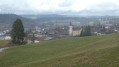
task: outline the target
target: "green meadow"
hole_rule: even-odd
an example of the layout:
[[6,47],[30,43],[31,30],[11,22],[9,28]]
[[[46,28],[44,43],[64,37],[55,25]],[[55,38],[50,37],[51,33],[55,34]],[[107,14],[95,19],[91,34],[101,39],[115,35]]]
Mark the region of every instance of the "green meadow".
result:
[[[80,37],[76,37],[61,39],[53,40],[42,42],[36,44],[32,44],[20,46],[14,46],[7,49],[0,53],[0,67],[119,67],[119,33],[115,34],[114,34],[98,36]],[[3,44],[1,40],[0,42],[0,47],[2,43]]]
[[2,48],[8,46],[9,41],[5,40],[1,40],[0,43],[0,48]]

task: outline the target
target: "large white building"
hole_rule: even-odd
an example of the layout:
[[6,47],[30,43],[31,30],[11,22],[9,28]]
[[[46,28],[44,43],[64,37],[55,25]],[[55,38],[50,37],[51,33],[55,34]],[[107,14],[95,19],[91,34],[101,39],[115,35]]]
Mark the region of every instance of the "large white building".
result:
[[73,27],[71,23],[70,22],[69,29],[69,36],[72,36],[73,34]]

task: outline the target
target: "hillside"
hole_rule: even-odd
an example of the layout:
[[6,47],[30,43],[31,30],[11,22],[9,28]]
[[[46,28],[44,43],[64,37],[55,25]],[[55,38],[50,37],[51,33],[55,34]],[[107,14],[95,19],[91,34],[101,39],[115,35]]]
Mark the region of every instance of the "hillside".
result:
[[7,28],[11,27],[14,21],[19,18],[20,19],[22,20],[25,27],[29,27],[34,25],[35,22],[33,20],[26,18],[24,18],[18,15],[12,14],[0,14],[0,28]]
[[0,54],[0,67],[119,67],[119,33],[117,34],[106,35],[100,36],[82,37],[78,37],[62,39],[54,40],[43,42],[42,42],[35,44],[20,46],[12,47],[6,50],[1,53]]
[[5,40],[0,40],[0,48],[2,48],[8,46],[9,41]]

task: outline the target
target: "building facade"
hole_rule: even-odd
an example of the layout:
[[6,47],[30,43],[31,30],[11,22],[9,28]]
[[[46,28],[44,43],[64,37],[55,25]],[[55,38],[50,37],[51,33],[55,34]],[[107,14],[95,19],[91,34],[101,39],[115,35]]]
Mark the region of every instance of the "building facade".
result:
[[82,29],[78,30],[73,30],[73,36],[79,36],[81,33]]
[[69,29],[69,36],[79,36],[81,33],[82,29],[80,28],[74,28],[72,24],[70,22]]

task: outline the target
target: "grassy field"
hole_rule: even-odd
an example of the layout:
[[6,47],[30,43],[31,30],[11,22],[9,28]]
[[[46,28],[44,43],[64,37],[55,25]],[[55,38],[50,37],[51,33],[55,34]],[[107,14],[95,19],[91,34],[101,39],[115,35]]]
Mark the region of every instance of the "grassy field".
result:
[[5,40],[0,40],[0,48],[6,47],[8,45],[9,41]]
[[0,54],[0,67],[119,67],[119,33],[117,34],[105,35],[101,36],[83,37],[77,37],[65,39],[53,40],[44,42],[36,43],[38,44],[33,44],[29,45],[12,47],[6,50],[1,53]]

